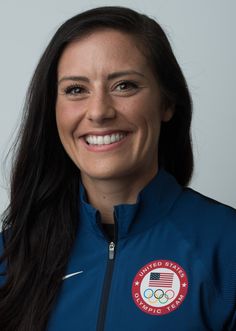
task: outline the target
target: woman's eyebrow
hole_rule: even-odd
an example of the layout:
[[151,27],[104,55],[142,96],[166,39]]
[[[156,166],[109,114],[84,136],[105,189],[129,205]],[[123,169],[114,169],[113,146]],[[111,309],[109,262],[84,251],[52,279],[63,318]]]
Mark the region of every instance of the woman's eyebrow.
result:
[[[131,74],[135,74],[140,76],[145,77],[143,73],[133,70],[125,70],[127,71],[122,71],[114,72],[108,75],[107,78],[109,80],[110,80],[123,76]],[[62,77],[58,82],[58,85],[63,81],[67,80],[80,81],[90,82],[89,78],[85,76],[76,76],[72,75],[74,76],[66,76]]]

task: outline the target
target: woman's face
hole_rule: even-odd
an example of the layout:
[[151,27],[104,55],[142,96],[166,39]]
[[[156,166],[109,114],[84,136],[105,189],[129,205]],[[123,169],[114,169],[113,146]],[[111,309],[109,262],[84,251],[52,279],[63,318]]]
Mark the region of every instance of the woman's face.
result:
[[160,89],[151,69],[145,57],[139,49],[133,37],[127,34],[111,29],[105,29],[94,32],[86,37],[72,43],[65,49],[60,59],[58,67],[58,93],[56,105],[56,120],[61,141],[67,153],[80,170],[83,179],[127,179],[127,183],[132,175],[141,179],[147,175],[151,176],[155,174],[157,170],[158,143],[161,121],[168,121],[172,115],[171,110],[162,109]]

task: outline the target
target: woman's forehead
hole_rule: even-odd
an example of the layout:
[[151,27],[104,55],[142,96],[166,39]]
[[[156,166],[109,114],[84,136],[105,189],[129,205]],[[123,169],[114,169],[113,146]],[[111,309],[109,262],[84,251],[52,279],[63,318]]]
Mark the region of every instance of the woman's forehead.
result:
[[75,70],[80,71],[81,74],[89,71],[96,71],[101,73],[103,72],[107,74],[119,70],[132,70],[141,71],[146,70],[147,60],[137,45],[137,41],[133,36],[123,32],[111,29],[104,29],[102,30],[96,31],[78,40],[73,41],[67,46],[62,55],[59,62],[58,69],[59,74],[65,73],[65,70],[68,73]]

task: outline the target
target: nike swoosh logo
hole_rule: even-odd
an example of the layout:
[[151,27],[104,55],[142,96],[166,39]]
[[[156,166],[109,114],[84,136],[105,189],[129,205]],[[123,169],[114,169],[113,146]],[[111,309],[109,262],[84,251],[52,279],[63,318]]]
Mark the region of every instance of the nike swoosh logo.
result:
[[78,274],[83,273],[83,271],[80,271],[66,275],[63,277],[61,278],[64,280],[68,278],[72,277]]

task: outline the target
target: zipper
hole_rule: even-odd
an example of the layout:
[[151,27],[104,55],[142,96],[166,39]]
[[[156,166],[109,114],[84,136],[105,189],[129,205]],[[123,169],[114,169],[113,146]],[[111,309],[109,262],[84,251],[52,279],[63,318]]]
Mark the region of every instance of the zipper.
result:
[[106,315],[107,307],[108,303],[111,284],[114,266],[115,257],[115,253],[117,233],[117,226],[116,222],[115,213],[114,214],[114,221],[115,225],[114,234],[114,241],[110,241],[110,240],[106,234],[106,236],[108,243],[108,257],[105,275],[103,285],[102,293],[100,302],[100,306],[97,324],[97,328],[96,331],[104,331]]
[[115,243],[114,242],[110,242],[109,247],[109,260],[113,260],[114,258],[115,247]]

